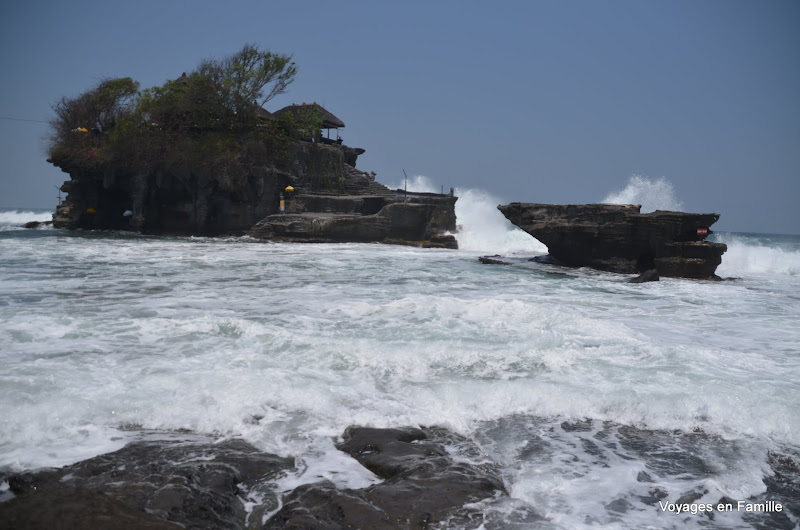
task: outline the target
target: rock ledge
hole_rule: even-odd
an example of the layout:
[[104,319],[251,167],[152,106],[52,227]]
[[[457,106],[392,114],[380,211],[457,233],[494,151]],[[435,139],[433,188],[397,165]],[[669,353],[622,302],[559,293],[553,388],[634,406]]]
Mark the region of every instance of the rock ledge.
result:
[[619,205],[601,204],[563,205],[524,203],[511,203],[498,206],[503,215],[514,224],[546,245],[551,256],[565,265],[573,267],[588,267],[611,272],[631,274],[655,270],[659,276],[701,279],[720,279],[714,274],[727,247],[723,244],[703,241],[712,231],[708,228],[719,219],[719,214],[711,213],[703,214],[663,211],[641,214],[639,205]]

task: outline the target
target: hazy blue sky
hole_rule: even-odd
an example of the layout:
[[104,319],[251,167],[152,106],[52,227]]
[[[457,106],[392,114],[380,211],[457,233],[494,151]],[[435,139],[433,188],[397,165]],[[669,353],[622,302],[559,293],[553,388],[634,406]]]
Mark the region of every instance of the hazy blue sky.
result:
[[[106,77],[131,76],[147,88],[192,69],[204,58],[229,56],[247,42],[294,56],[299,72],[288,93],[267,105],[271,111],[293,102],[319,102],[347,123],[341,134],[347,144],[367,149],[357,165],[385,183],[400,181],[403,171],[428,176],[435,185],[489,190],[501,201],[572,203],[599,202],[610,192],[624,188],[632,174],[668,178],[687,211],[722,213],[718,230],[800,233],[800,0],[434,2],[228,1],[46,2],[3,2],[0,8],[0,69],[3,73],[0,117],[48,121],[52,104],[62,95],[75,96]],[[55,207],[58,185],[69,177],[44,161],[45,123],[1,119],[0,124],[0,207]]]

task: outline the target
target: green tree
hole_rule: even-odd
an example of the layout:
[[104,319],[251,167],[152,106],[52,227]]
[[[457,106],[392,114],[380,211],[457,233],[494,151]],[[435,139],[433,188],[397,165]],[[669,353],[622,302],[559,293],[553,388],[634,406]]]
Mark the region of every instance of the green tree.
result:
[[221,60],[204,60],[194,71],[140,92],[139,85],[129,78],[104,80],[96,87],[75,98],[63,98],[53,106],[56,116],[52,121],[50,159],[58,165],[79,163],[98,167],[110,161],[126,164],[132,171],[147,170],[160,166],[205,169],[233,184],[252,169],[241,157],[245,153],[259,164],[270,162],[264,157],[277,151],[285,158],[287,134],[273,121],[266,128],[257,119],[257,108],[285,91],[296,75],[296,67],[290,56],[260,50],[255,45],[247,44],[238,52]]
[[230,111],[239,115],[250,115],[256,106],[262,106],[278,95],[283,94],[294,79],[296,67],[290,56],[274,54],[268,51],[260,51],[254,44],[247,44],[237,53],[220,61],[204,61],[197,72],[207,75],[218,87],[223,104]]
[[135,106],[139,85],[129,77],[104,79],[95,87],[75,98],[62,97],[53,107],[56,116],[51,120],[50,149],[51,157],[56,153],[76,159],[82,158],[86,160],[95,159],[103,142],[103,136],[113,129],[119,119],[129,113]]

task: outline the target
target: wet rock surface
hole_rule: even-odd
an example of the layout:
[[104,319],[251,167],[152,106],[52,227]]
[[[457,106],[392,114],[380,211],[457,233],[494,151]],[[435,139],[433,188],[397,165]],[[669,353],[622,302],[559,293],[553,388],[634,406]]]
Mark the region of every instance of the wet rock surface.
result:
[[657,269],[651,269],[643,272],[638,276],[629,280],[629,283],[644,283],[656,281],[659,281],[660,278]]
[[508,220],[546,245],[551,255],[569,267],[588,267],[611,272],[632,274],[654,269],[660,276],[702,279],[718,279],[715,272],[727,247],[723,244],[703,241],[710,232],[709,227],[719,219],[719,214],[698,214],[663,211],[641,214],[639,205],[620,205],[600,204],[564,205],[522,203],[497,206]]
[[[333,529],[516,528],[561,528],[540,516],[529,502],[508,496],[497,465],[488,459],[474,441],[437,427],[384,429],[348,427],[337,446],[375,474],[382,481],[362,489],[347,489],[325,480],[281,491],[280,481],[287,474],[297,474],[293,460],[264,453],[241,440],[220,440],[186,433],[135,442],[118,451],[60,468],[0,476],[0,529],[130,529],[163,530],[180,528],[213,529]],[[738,443],[700,432],[656,431],[587,419],[553,424],[541,418],[543,429],[520,425],[521,438],[512,444],[518,448],[505,463],[564,457],[565,447],[578,463],[564,480],[591,480],[579,463],[610,463],[621,457],[639,464],[636,485],[608,496],[603,512],[592,514],[596,525],[616,521],[620,514],[638,512],[649,513],[656,525],[674,520],[675,514],[664,515],[659,503],[714,502],[736,504],[743,499],[709,498],[707,480],[727,473],[719,458],[736,456]],[[771,451],[766,455],[770,470],[764,477],[765,492],[745,500],[749,503],[781,503],[781,509],[759,513],[709,513],[691,516],[710,528],[745,527],[791,529],[800,515],[800,457],[795,450]],[[495,427],[507,431],[516,418],[502,418],[476,439],[480,442]]]
[[0,504],[0,529],[38,528],[147,529],[191,528],[206,529],[279,528],[329,529],[350,528],[424,528],[447,521],[464,523],[480,516],[477,510],[464,505],[507,494],[498,473],[471,441],[443,429],[425,428],[377,429],[351,426],[338,447],[384,480],[365,489],[340,489],[328,481],[300,485],[279,501],[275,481],[294,468],[294,460],[264,453],[241,440],[216,441],[200,436],[134,442],[117,451],[61,468],[0,477],[0,482],[6,482],[14,498]]
[[55,470],[48,470],[11,476],[7,480],[15,498],[0,505],[0,528],[179,528],[183,527],[216,529],[244,528],[247,515],[243,502],[250,488],[274,478],[294,465],[293,459],[279,457],[261,452],[242,440],[229,440],[217,443],[211,440],[162,440],[133,442],[120,450]]
[[20,227],[28,229],[35,229],[44,227],[52,225],[53,221],[30,221],[25,223]]
[[385,481],[361,490],[337,490],[328,482],[305,485],[289,495],[282,509],[267,522],[264,529],[293,528],[332,529],[349,528],[393,529],[400,528],[427,528],[444,523],[461,526],[478,514],[476,508],[465,508],[467,504],[507,494],[502,481],[492,465],[469,463],[450,454],[454,451],[471,462],[481,459],[479,449],[466,439],[443,429],[425,428],[376,429],[361,427],[349,427],[338,447]]

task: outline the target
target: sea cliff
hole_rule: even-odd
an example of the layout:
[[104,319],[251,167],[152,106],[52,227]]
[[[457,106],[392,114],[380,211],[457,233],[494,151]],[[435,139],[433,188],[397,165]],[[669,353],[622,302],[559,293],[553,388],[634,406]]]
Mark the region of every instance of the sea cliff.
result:
[[[71,229],[121,229],[153,234],[210,236],[248,233],[257,238],[315,242],[373,241],[456,248],[455,238],[445,235],[456,228],[454,206],[457,199],[451,195],[421,194],[401,196],[376,181],[375,174],[355,169],[357,158],[365,150],[340,144],[295,140],[289,147],[289,157],[264,160],[232,184],[224,185],[217,174],[201,165],[164,165],[145,172],[130,170],[131,165],[124,161],[96,166],[53,157],[49,161],[69,174],[70,178],[60,189],[69,195],[58,207],[53,219],[55,227]],[[286,207],[281,211],[282,199]]]

